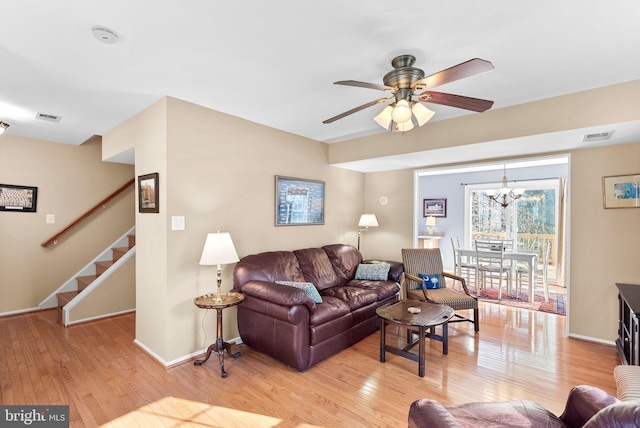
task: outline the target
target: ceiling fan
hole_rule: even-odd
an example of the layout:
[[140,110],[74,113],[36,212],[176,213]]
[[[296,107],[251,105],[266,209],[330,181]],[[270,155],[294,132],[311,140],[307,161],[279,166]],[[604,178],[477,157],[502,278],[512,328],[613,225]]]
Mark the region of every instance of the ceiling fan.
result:
[[[323,121],[324,124],[330,123],[372,106],[394,100],[383,111],[373,119],[384,128],[396,132],[406,132],[414,127],[414,121],[420,127],[429,120],[435,113],[421,103],[434,103],[479,112],[484,112],[492,107],[493,101],[433,91],[432,88],[464,78],[489,71],[494,69],[491,62],[477,58],[472,59],[425,77],[423,70],[413,66],[415,62],[415,57],[411,55],[401,55],[394,58],[391,63],[394,68],[383,77],[383,85],[352,80],[335,81],[334,84],[375,89],[392,93],[390,97],[377,99],[339,114]],[[425,90],[419,94],[415,92]]]

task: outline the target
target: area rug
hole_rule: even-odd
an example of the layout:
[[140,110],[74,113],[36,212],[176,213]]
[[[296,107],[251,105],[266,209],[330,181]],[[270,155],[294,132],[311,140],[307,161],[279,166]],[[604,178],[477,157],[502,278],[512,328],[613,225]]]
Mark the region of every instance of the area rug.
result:
[[[483,289],[478,296],[480,301],[531,310],[557,314],[560,315],[566,315],[565,306],[565,294],[549,293],[549,299],[546,303],[544,300],[544,295],[536,293],[533,303],[529,302],[527,292],[522,292],[517,297],[513,291],[510,295],[503,292],[501,301],[498,300],[498,289]],[[468,286],[469,290],[473,295],[477,295],[476,289],[472,286]]]

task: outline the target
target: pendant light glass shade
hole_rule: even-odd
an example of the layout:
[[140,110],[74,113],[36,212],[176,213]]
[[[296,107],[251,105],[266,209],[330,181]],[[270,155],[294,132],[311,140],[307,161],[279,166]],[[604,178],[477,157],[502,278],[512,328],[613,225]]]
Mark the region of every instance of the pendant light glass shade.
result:
[[381,113],[374,117],[374,120],[382,127],[388,130],[392,120],[392,115],[391,115],[393,108],[392,106],[388,106],[383,109]]
[[413,114],[418,122],[418,126],[422,126],[425,123],[432,118],[435,112],[429,109],[421,103],[417,102],[413,105],[412,110]]
[[408,102],[402,98],[401,100],[397,102],[393,110],[391,115],[394,122],[399,123],[403,123],[411,120],[412,112]]

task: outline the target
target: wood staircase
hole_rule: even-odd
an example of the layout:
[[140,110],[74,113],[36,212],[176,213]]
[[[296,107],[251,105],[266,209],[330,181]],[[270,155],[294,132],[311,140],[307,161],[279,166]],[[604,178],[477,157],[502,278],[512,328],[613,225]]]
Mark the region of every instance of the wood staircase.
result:
[[112,260],[106,261],[98,261],[94,262],[96,271],[95,275],[81,276],[76,277],[77,286],[77,290],[58,293],[56,294],[58,302],[58,309],[60,310],[81,292],[85,289],[97,278],[101,275],[119,259],[133,247],[135,246],[135,235],[128,235],[128,247],[115,247],[111,248],[112,252]]

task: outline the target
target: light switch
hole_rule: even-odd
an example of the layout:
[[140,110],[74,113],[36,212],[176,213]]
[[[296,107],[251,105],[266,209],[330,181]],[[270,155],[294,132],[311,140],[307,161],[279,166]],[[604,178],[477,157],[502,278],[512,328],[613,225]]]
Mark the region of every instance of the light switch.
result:
[[47,214],[46,217],[46,224],[54,224],[55,222],[55,215],[53,214]]
[[185,230],[185,217],[183,216],[172,216],[172,230]]

